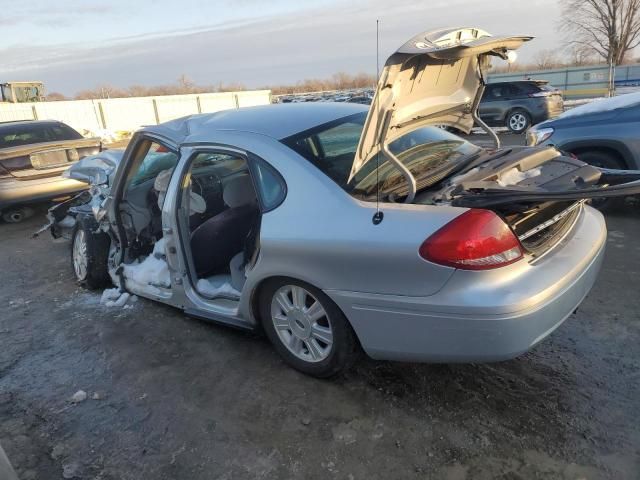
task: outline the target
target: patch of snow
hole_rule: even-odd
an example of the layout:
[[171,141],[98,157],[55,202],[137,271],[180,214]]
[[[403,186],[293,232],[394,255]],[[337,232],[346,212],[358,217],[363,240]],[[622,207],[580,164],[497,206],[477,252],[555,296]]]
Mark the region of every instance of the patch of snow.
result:
[[86,392],[82,390],[78,390],[69,400],[73,403],[79,403],[87,399],[87,394]]
[[559,118],[564,118],[598,112],[608,111],[640,104],[640,92],[636,92],[608,98],[602,98],[569,110],[561,114]]
[[100,301],[100,304],[104,305],[107,307],[132,308],[132,305],[127,305],[128,302],[133,303],[137,301],[137,297],[127,292],[123,292],[118,288],[113,288],[111,289],[107,289],[103,291]]
[[106,129],[98,129],[94,130],[84,129],[82,132],[83,136],[89,138],[94,138],[99,137],[103,143],[114,143],[132,136],[132,132],[123,130],[117,131]]
[[526,179],[532,178],[541,175],[541,168],[535,168],[522,172],[515,167],[503,173],[498,177],[497,182],[500,186],[505,187],[512,185],[516,185]]
[[[471,134],[478,135],[488,135],[488,134],[483,128],[479,127],[475,127],[471,129]],[[510,132],[509,128],[505,127],[493,127],[491,128],[494,132],[499,133],[506,133]]]
[[235,289],[229,282],[230,276],[228,275],[218,275],[207,278],[198,280],[196,287],[199,293],[212,298],[223,294],[237,296],[235,297],[240,297],[240,292]]
[[102,294],[100,301],[100,304],[102,304],[106,305],[108,302],[117,300],[121,295],[122,292],[121,292],[119,288],[112,288],[110,289],[105,289]]
[[166,261],[165,252],[165,239],[163,238],[156,242],[152,254],[146,257],[142,262],[124,265],[124,275],[128,289],[137,292],[148,292],[156,295],[160,292],[160,288],[170,288],[171,286],[169,269]]
[[598,99],[603,97],[599,97],[599,98],[579,99],[568,99],[564,100],[564,105],[565,109],[573,108],[582,105],[593,102],[594,101]]

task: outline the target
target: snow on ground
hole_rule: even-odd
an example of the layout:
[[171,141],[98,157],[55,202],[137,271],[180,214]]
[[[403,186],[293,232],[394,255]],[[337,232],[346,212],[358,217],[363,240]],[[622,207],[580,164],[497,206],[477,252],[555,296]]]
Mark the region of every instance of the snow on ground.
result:
[[571,108],[572,108],[592,102],[599,99],[597,98],[591,98],[587,99],[568,99],[564,100],[564,104],[565,110]]
[[229,282],[230,276],[228,275],[217,275],[204,279],[197,280],[197,288],[198,292],[209,297],[213,297],[226,294],[240,297],[240,292],[234,289]]
[[503,173],[498,177],[497,182],[500,186],[505,187],[512,185],[516,185],[522,181],[526,179],[535,177],[541,174],[540,168],[535,168],[522,172],[515,167]]
[[107,289],[103,291],[100,301],[100,304],[109,307],[132,308],[132,303],[135,303],[137,301],[137,297],[127,292],[123,292],[118,288],[114,288],[110,289]]
[[83,136],[87,138],[94,138],[99,137],[103,143],[114,143],[130,137],[132,136],[132,132],[123,130],[117,131],[106,129],[100,129],[94,130],[84,129],[82,132]]

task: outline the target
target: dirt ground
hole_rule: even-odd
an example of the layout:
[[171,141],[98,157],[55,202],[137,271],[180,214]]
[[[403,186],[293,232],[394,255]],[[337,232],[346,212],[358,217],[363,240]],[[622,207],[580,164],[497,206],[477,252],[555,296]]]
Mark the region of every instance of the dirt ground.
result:
[[[607,218],[610,231],[606,260],[597,284],[577,313],[532,352],[512,361],[487,365],[435,365],[376,362],[364,358],[347,374],[327,382],[309,378],[285,366],[263,338],[192,319],[171,308],[141,300],[131,309],[110,309],[99,305],[100,294],[80,290],[73,281],[68,242],[53,242],[47,235],[31,240],[29,235],[44,222],[41,215],[22,224],[0,224],[0,441],[22,480],[71,478],[94,479],[378,479],[404,478],[437,479],[640,479],[640,242],[640,204]],[[74,405],[68,399],[81,388],[89,398]]]

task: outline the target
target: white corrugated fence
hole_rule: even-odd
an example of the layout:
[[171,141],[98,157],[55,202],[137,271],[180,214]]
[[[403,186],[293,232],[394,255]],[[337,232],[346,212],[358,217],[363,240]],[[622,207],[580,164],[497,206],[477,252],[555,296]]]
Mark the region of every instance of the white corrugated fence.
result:
[[0,122],[5,121],[33,119],[51,119],[63,121],[79,131],[97,132],[101,130],[120,131],[133,131],[145,125],[156,124],[195,113],[206,113],[235,108],[267,104],[271,103],[271,90],[260,90],[250,91],[142,97],[27,103],[0,103]]

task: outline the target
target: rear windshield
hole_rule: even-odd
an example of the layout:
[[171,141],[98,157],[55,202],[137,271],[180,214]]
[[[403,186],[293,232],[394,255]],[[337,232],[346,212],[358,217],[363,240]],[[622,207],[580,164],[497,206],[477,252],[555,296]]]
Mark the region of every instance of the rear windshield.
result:
[[555,87],[548,84],[538,84],[537,86],[543,91],[556,92],[558,89]]
[[29,123],[27,124],[8,124],[0,125],[0,148],[8,148],[38,143],[79,139],[84,138],[79,133],[67,125],[60,123]]
[[[309,130],[283,140],[284,143],[312,163],[346,191],[367,200],[374,200],[378,189],[384,195],[406,195],[408,191],[406,181],[400,170],[381,153],[378,163],[375,159],[370,160],[357,172],[352,181],[348,182],[354,158],[366,117],[366,111]],[[482,149],[438,127],[423,127],[406,134],[390,144],[389,149],[414,175],[419,190],[434,183],[434,178],[440,178],[443,173],[454,168],[461,159],[477,154]],[[379,162],[379,169],[375,168]]]

